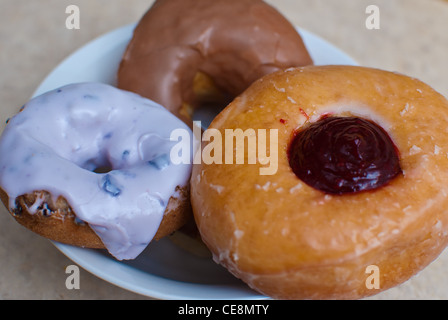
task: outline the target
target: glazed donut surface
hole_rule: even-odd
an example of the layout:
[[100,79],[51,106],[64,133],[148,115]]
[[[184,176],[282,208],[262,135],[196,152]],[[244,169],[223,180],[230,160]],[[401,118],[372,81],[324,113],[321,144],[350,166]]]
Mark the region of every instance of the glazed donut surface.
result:
[[[164,108],[136,94],[117,89],[109,85],[97,83],[82,83],[69,85],[49,92],[33,99],[24,106],[22,111],[10,119],[0,139],[0,175],[1,199],[17,221],[34,231],[53,240],[88,247],[106,247],[111,254],[119,260],[135,258],[154,237],[159,238],[174,231],[187,220],[190,213],[188,209],[188,184],[191,172],[191,164],[174,165],[170,159],[170,150],[176,142],[170,141],[171,132],[177,128],[190,132],[188,127]],[[183,141],[186,147],[190,146],[190,141]]]
[[[273,175],[260,175],[261,164],[223,165],[219,163],[194,165],[191,182],[191,198],[195,219],[203,240],[213,253],[215,261],[225,266],[233,274],[261,293],[280,299],[355,299],[375,294],[405,281],[434,260],[447,245],[448,213],[447,183],[448,177],[448,101],[424,83],[404,75],[368,68],[348,66],[301,67],[293,68],[266,76],[256,82],[217,116],[210,126],[225,135],[225,129],[278,129],[278,150],[267,149],[267,153],[278,152],[278,170]],[[296,134],[327,116],[360,118],[376,123],[389,135],[397,149],[401,172],[385,184],[373,190],[340,194],[331,194],[314,188],[297,177],[290,166],[288,151]],[[380,273],[380,289],[371,289],[366,286],[366,267],[377,266]]]
[[121,62],[118,74],[118,87],[138,93],[159,103],[188,123],[191,123],[192,108],[197,107],[198,94],[194,89],[195,78],[199,75],[199,79],[206,79],[204,83],[213,82],[205,86],[209,92],[214,86],[226,96],[234,97],[239,94],[255,80],[268,73],[284,68],[312,64],[312,60],[300,36],[295,29],[277,10],[260,0],[157,0],[138,24]]

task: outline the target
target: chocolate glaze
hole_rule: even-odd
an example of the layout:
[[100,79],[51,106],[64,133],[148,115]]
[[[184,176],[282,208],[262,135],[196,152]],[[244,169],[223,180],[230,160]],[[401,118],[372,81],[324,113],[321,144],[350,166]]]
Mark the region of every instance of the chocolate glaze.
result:
[[194,106],[196,102],[193,90],[193,81],[196,74],[200,72],[209,75],[220,90],[235,97],[243,91],[254,81],[264,75],[283,68],[313,64],[312,60],[300,36],[295,29],[277,10],[260,0],[157,0],[141,20],[135,30],[134,35],[122,59],[118,74],[118,88],[136,92],[159,103],[187,122],[192,121],[178,114],[183,103]]
[[302,181],[319,190],[333,194],[343,194],[376,189],[384,185],[398,175],[401,171],[397,149],[388,134],[376,124],[370,121],[354,117],[325,117],[296,134],[289,148],[289,160],[292,170]]

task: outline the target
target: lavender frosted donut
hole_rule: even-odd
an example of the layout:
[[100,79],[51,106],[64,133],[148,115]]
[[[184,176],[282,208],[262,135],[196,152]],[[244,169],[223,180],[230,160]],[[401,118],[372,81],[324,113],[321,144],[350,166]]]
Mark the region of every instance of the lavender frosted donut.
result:
[[161,106],[136,94],[98,83],[84,83],[65,86],[32,99],[19,113],[10,119],[0,139],[0,194],[2,201],[18,222],[37,233],[53,240],[74,245],[95,248],[106,248],[117,259],[132,259],[139,255],[154,238],[158,239],[173,232],[188,220],[191,213],[189,208],[188,185],[191,172],[191,164],[171,164],[170,151],[174,144],[185,143],[189,145],[190,141],[172,142],[169,137],[174,129],[190,130],[185,124]]

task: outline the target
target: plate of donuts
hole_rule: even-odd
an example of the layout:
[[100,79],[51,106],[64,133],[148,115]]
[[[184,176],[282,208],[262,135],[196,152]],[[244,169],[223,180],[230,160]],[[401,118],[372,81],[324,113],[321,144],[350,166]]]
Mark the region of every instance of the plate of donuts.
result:
[[[168,237],[152,243],[134,260],[118,261],[108,254],[106,250],[81,248],[60,243],[53,242],[58,249],[75,263],[96,276],[102,279],[127,290],[146,296],[158,299],[266,299],[267,297],[254,291],[241,281],[233,276],[225,269],[214,262],[211,257],[206,254],[195,254],[181,247],[174,241]],[[90,42],[69,56],[48,75],[33,94],[34,97],[59,87],[75,83],[88,82],[100,82],[115,86],[119,65],[127,46],[133,35],[135,24],[130,24],[112,31]],[[351,57],[335,46],[308,31],[297,28],[313,60],[316,65],[338,64],[343,65],[357,65]],[[204,118],[213,117],[205,114]]]
[[[96,276],[102,279],[127,290],[156,299],[266,299],[267,297],[251,289],[244,283],[232,275],[225,269],[214,262],[212,258],[203,252],[196,254],[184,249],[168,237],[152,243],[134,260],[118,261],[108,254],[106,250],[96,249],[89,249],[53,242],[58,249],[75,263]],[[130,24],[112,31],[90,42],[69,56],[52,71],[34,92],[33,96],[37,96],[46,92],[65,85],[84,82],[100,82],[115,86],[119,65],[127,46],[133,35],[135,24]],[[330,43],[308,31],[297,28],[313,60],[315,65],[357,65],[356,61],[344,52]],[[213,117],[205,114],[204,118]]]

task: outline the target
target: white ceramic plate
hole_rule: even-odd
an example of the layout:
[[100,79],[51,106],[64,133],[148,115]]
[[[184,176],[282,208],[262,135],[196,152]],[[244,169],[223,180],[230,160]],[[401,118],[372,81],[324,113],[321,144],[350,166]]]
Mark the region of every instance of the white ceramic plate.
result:
[[[55,243],[56,247],[74,262],[96,276],[125,289],[154,298],[163,299],[263,299],[267,298],[253,291],[210,259],[198,257],[174,245],[168,238],[151,244],[136,260],[125,262],[119,262],[101,250],[84,249]],[[121,58],[132,35],[134,25],[128,25],[106,34],[84,46],[66,59],[50,73],[48,77],[43,81],[34,94],[36,96],[61,86],[73,83],[90,81],[107,83],[112,85],[116,84],[116,75]],[[329,43],[307,31],[299,30],[310,53],[316,65],[337,64],[356,65],[355,61],[346,54]]]

